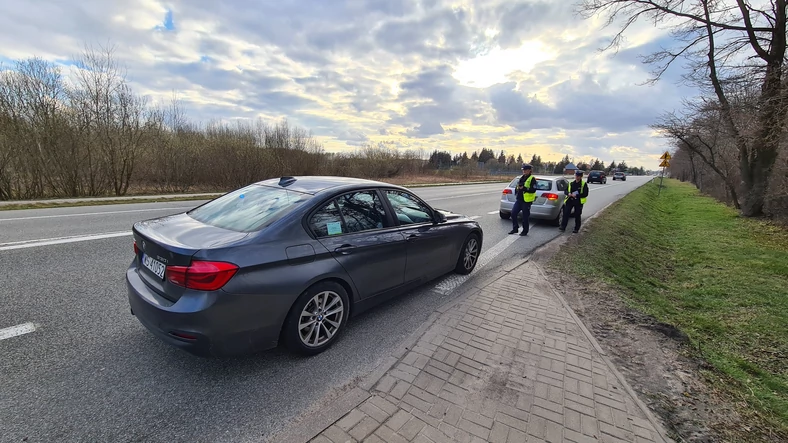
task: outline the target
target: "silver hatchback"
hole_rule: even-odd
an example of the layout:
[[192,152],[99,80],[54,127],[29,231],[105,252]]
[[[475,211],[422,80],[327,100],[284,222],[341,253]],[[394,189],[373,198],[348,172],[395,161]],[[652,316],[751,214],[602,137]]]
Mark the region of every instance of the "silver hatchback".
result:
[[[536,195],[537,197],[531,208],[530,219],[547,220],[556,226],[560,225],[563,209],[565,197],[564,192],[568,184],[568,179],[562,176],[544,177],[535,177],[537,190]],[[520,175],[512,180],[502,192],[500,203],[499,214],[502,219],[510,219],[512,210],[515,201],[515,188],[520,177]]]

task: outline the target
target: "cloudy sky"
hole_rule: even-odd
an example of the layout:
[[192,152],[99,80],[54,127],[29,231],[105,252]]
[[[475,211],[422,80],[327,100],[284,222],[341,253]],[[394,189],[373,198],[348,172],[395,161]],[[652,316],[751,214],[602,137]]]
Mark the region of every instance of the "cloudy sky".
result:
[[693,92],[677,85],[678,68],[655,86],[639,86],[649,75],[638,57],[668,43],[666,33],[644,23],[631,29],[620,52],[599,53],[616,28],[602,29],[602,19],[584,20],[574,15],[574,0],[176,0],[29,0],[21,2],[3,1],[0,11],[0,58],[7,67],[11,61],[36,55],[66,65],[88,44],[114,44],[116,59],[125,64],[134,89],[154,101],[167,101],[175,90],[185,104],[189,118],[199,120],[261,117],[272,122],[282,118],[313,131],[329,150],[351,150],[364,143],[386,142],[403,149],[447,150],[457,153],[487,148],[530,157],[533,153],[554,161],[567,154],[579,160],[597,157],[656,169],[666,144],[647,127],[662,111],[680,108],[681,98]]

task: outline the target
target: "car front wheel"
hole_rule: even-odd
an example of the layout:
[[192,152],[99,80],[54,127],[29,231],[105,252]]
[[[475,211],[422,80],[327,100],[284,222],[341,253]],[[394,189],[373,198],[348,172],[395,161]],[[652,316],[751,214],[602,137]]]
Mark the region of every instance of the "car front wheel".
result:
[[313,286],[301,295],[294,304],[286,320],[284,328],[284,340],[287,348],[294,352],[306,355],[315,355],[321,353],[335,342],[339,334],[344,328],[347,321],[349,310],[349,298],[345,289],[340,285],[334,282],[322,282]]
[[511,215],[510,213],[502,212],[504,211],[499,211],[499,215],[501,219],[510,219]]
[[478,234],[472,232],[466,239],[459,256],[455,269],[456,273],[464,275],[470,274],[476,266],[480,253],[481,246]]

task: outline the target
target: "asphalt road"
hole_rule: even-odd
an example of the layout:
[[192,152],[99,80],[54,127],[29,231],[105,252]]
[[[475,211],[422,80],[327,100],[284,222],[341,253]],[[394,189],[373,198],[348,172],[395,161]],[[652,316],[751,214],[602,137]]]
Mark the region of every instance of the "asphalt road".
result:
[[[200,202],[175,202],[155,204],[135,204],[0,212],[0,330],[33,322],[36,331],[4,339],[0,333],[0,442],[141,441],[240,442],[257,441],[274,432],[327,393],[366,374],[402,340],[421,325],[435,308],[450,299],[466,278],[449,277],[387,303],[354,320],[332,349],[312,358],[300,358],[277,349],[250,357],[222,360],[201,359],[164,345],[130,316],[123,277],[133,254],[129,230],[134,221],[184,211]],[[503,185],[489,184],[413,189],[435,206],[477,217],[485,232],[482,258],[471,278],[489,272],[506,260],[522,257],[560,234],[555,227],[536,223],[528,237],[510,236],[511,221],[498,218],[498,203]],[[627,181],[592,186],[583,217],[587,217],[651,179],[633,176]],[[104,238],[84,236],[104,234]]]

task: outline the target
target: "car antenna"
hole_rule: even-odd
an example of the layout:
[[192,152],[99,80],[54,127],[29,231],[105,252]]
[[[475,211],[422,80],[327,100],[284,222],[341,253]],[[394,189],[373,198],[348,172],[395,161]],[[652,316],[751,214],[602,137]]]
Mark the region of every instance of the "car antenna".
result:
[[284,176],[280,178],[279,185],[285,187],[295,182],[296,180],[294,177],[290,176]]

